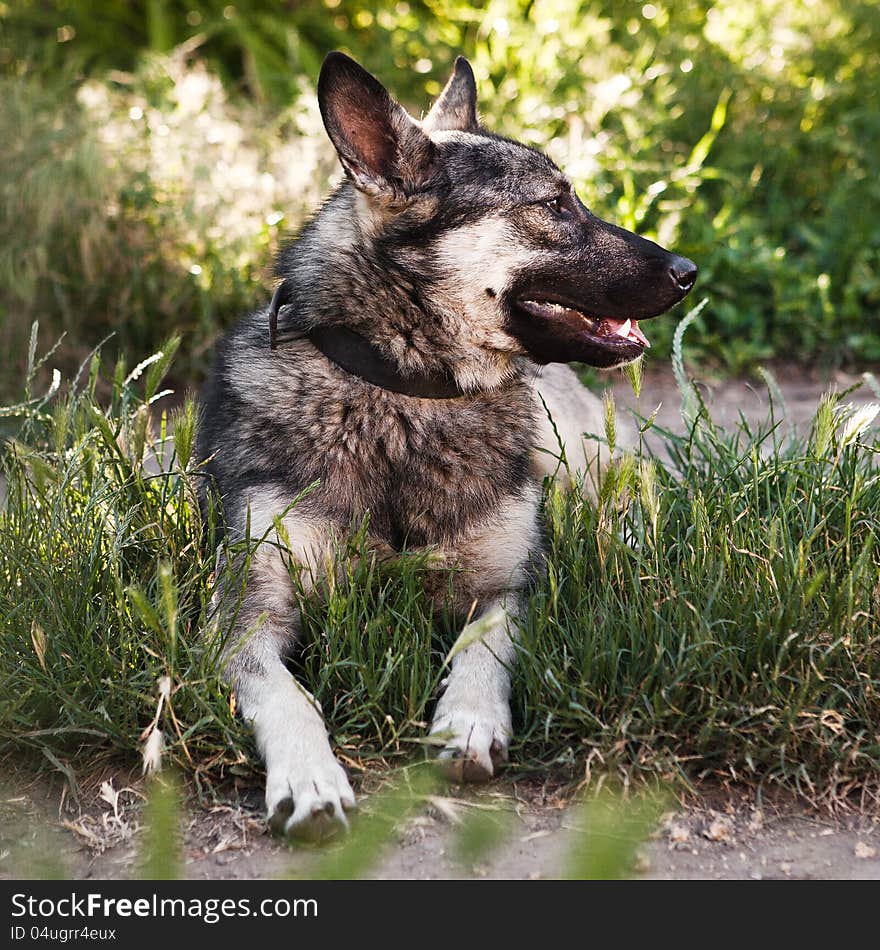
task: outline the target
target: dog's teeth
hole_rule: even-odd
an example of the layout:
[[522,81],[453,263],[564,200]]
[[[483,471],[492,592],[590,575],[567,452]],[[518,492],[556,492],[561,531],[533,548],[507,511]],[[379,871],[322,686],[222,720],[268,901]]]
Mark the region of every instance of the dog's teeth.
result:
[[629,336],[629,339],[636,341],[646,348],[650,348],[651,344],[645,335],[640,329],[638,321],[633,321]]
[[630,319],[627,319],[616,331],[618,335],[624,338],[628,337],[631,327],[632,323]]

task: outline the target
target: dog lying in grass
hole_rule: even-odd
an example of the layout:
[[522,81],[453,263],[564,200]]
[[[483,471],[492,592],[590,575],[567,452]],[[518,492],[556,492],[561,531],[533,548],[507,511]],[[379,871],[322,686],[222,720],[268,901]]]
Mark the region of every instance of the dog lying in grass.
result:
[[[485,620],[481,638],[456,654],[431,726],[443,765],[455,780],[485,781],[506,758],[511,733],[510,677],[521,598],[542,565],[541,484],[563,445],[572,469],[590,463],[581,434],[601,431],[600,405],[565,364],[578,361],[600,368],[619,367],[641,356],[649,344],[640,322],[669,310],[691,290],[698,270],[692,262],[594,216],[581,203],[565,175],[543,153],[485,130],[478,120],[475,79],[462,57],[442,94],[422,121],[411,118],[374,77],[341,53],[328,55],[317,86],[321,114],[346,178],[276,263],[279,282],[270,305],[246,317],[222,340],[203,400],[199,447],[233,535],[272,538],[252,556],[246,589],[237,610],[227,668],[242,715],[251,721],[267,768],[266,803],[272,827],[311,838],[345,826],[355,799],[344,771],[332,753],[320,709],[284,665],[297,640],[299,618],[290,569],[304,566],[315,584],[341,538],[367,515],[370,538],[378,550],[437,549],[457,568],[453,607],[462,622],[475,609]],[[220,609],[233,610],[233,594],[219,591]]]

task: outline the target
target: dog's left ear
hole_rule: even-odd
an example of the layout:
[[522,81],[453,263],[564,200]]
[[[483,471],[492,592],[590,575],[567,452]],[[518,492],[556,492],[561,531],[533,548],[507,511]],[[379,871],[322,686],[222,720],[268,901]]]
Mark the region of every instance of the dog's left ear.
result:
[[326,130],[336,149],[344,169],[355,186],[369,195],[389,194],[403,199],[426,185],[435,172],[435,146],[422,129],[389,94],[379,81],[348,56],[336,51],[327,55],[321,69],[318,85],[318,102]]
[[428,131],[456,131],[475,132],[479,130],[477,114],[477,92],[474,74],[469,62],[460,55],[456,60],[453,73],[440,95],[421,124]]

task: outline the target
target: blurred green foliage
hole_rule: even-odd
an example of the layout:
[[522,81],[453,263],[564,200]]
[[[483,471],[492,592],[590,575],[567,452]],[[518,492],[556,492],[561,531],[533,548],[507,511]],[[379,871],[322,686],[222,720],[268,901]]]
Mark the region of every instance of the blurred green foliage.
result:
[[[455,55],[463,51],[475,64],[486,125],[546,149],[573,177],[584,199],[597,213],[667,244],[699,261],[701,291],[710,295],[695,353],[739,372],[769,357],[862,365],[880,359],[880,336],[873,318],[880,304],[880,9],[875,0],[702,0],[671,4],[593,0],[491,0],[472,5],[411,0],[377,7],[353,0],[128,3],[88,0],[24,0],[0,4],[0,139],[13,145],[0,156],[0,306],[4,345],[16,354],[32,319],[39,316],[46,336],[68,329],[67,351],[81,356],[112,330],[119,346],[147,353],[173,329],[184,332],[188,379],[197,376],[216,330],[269,295],[267,268],[279,231],[296,226],[326,186],[336,166],[314,109],[313,84],[325,51],[339,47],[357,57],[418,115],[439,91]],[[668,348],[674,322],[658,321],[651,338]]]
[[183,877],[183,868],[181,838],[182,814],[180,789],[173,773],[165,773],[160,775],[153,775],[147,785],[147,797],[144,815],[144,829],[140,844],[140,861],[139,876],[144,880],[174,880]]

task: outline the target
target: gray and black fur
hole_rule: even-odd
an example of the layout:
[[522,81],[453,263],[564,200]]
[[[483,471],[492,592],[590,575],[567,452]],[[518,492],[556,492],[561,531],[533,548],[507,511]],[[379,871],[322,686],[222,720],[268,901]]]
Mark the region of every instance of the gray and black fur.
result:
[[[601,367],[620,365],[640,355],[646,343],[635,321],[661,314],[687,294],[697,273],[693,263],[598,219],[586,210],[559,169],[542,153],[484,130],[477,120],[474,74],[461,57],[441,97],[421,123],[411,119],[374,78],[341,53],[331,53],[323,65],[317,93],[325,124],[345,170],[345,180],[277,261],[278,284],[272,304],[243,319],[221,342],[202,406],[199,448],[232,532],[271,533],[275,516],[282,515],[291,550],[281,555],[276,538],[255,556],[236,627],[243,632],[262,614],[268,618],[227,663],[243,715],[252,721],[267,765],[267,804],[272,822],[292,833],[311,834],[340,823],[355,802],[346,778],[330,750],[320,713],[283,664],[297,636],[298,616],[286,562],[293,558],[319,574],[335,541],[368,513],[372,542],[385,552],[431,546],[461,569],[455,593],[463,614],[475,599],[492,620],[484,640],[457,654],[431,730],[447,740],[441,756],[454,777],[487,779],[505,756],[510,733],[508,674],[519,598],[540,548],[539,489],[549,458],[537,450],[559,448],[536,391],[540,390],[575,465],[590,462],[580,434],[599,430],[596,403],[566,367],[553,365],[538,379],[538,366],[579,360]],[[354,340],[354,366],[334,358],[326,342]],[[315,482],[318,486],[291,510],[290,501]]]

